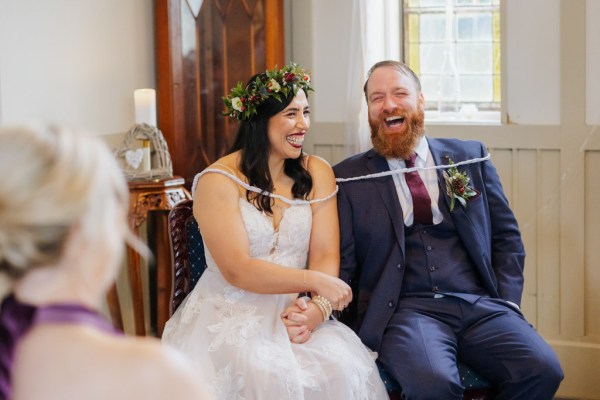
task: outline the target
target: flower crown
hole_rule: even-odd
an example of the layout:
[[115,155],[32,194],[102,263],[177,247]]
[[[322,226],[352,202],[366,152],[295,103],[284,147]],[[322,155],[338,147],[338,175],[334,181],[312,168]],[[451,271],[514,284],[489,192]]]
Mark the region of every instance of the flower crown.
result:
[[282,102],[282,97],[287,98],[290,92],[296,95],[298,89],[302,89],[306,93],[313,90],[310,84],[310,74],[293,62],[289,65],[285,66],[279,70],[276,67],[272,70],[267,70],[244,88],[242,82],[238,82],[236,86],[232,88],[229,95],[223,98],[226,108],[223,114],[241,121],[249,121],[257,112],[257,108],[271,96]]

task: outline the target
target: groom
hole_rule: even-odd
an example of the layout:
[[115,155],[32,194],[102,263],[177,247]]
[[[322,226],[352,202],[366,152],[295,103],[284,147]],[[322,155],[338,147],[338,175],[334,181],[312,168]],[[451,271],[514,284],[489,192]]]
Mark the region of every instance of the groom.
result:
[[[334,167],[335,175],[340,178],[338,200],[341,241],[341,277],[353,287],[354,300],[342,317],[358,334],[364,343],[379,354],[378,360],[398,382],[406,399],[462,399],[463,390],[456,367],[458,358],[498,387],[500,399],[544,400],[552,398],[564,376],[555,353],[524,318],[519,308],[523,286],[524,249],[517,223],[502,189],[496,170],[488,159],[485,147],[479,142],[424,137],[424,98],[418,77],[403,63],[382,60],[371,68],[364,89],[368,107],[373,149],[345,160]],[[386,171],[415,167],[417,171],[374,177],[368,176]],[[443,171],[433,167],[469,161]]]

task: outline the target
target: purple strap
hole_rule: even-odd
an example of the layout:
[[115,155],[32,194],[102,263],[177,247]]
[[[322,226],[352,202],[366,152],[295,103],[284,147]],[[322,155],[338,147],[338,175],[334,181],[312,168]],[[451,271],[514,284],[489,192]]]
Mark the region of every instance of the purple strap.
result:
[[76,324],[90,326],[109,333],[119,333],[103,316],[92,310],[77,304],[57,304],[40,307],[33,306],[21,303],[11,294],[3,302],[0,309],[0,399],[10,399],[12,390],[11,385],[11,377],[14,353],[20,339],[36,324]]

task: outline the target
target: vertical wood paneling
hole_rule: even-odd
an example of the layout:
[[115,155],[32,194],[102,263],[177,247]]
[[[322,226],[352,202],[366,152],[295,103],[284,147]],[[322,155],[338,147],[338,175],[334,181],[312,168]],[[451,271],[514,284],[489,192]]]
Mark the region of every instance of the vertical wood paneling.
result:
[[319,157],[323,158],[326,160],[332,160],[334,159],[333,154],[333,147],[332,145],[324,144],[318,144],[314,145],[314,154]]
[[585,237],[584,276],[584,301],[585,335],[600,338],[600,292],[598,285],[600,282],[600,223],[600,206],[600,181],[599,177],[600,165],[600,151],[587,151],[585,154],[585,203],[584,207],[585,221],[585,226],[584,233]]
[[581,0],[560,1],[561,63],[560,73],[561,87],[561,132],[560,136],[561,174],[565,179],[561,181],[561,210],[560,214],[561,234],[560,258],[561,272],[560,279],[561,287],[560,334],[569,337],[582,337],[584,333],[584,294],[583,290],[584,274],[584,162],[582,149],[588,130],[585,124],[585,106],[581,106],[581,97],[586,91],[586,40],[585,23],[581,23],[586,13],[586,0]]
[[538,270],[537,266],[538,252],[536,236],[537,218],[537,154],[535,150],[516,150],[514,161],[516,165],[513,186],[515,190],[512,205],[513,209],[518,221],[526,251],[525,269],[524,274],[525,281],[521,304],[521,308],[528,319],[533,325],[537,327],[537,294],[538,290],[537,281]]
[[543,335],[557,336],[560,332],[560,217],[560,208],[559,204],[560,196],[560,152],[553,150],[541,150],[538,154],[538,183],[537,187],[538,197],[538,218],[536,244],[538,250],[537,257],[537,278],[538,286],[537,309],[537,328]]

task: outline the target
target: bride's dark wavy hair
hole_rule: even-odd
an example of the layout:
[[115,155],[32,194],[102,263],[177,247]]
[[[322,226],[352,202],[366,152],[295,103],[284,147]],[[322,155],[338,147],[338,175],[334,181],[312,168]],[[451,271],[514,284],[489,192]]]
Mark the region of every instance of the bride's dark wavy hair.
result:
[[[270,173],[268,163],[270,148],[270,144],[268,136],[268,125],[269,119],[283,110],[289,105],[295,96],[291,91],[287,97],[281,96],[282,102],[271,96],[257,107],[257,113],[248,121],[242,121],[234,142],[228,153],[232,153],[239,150],[241,155],[239,168],[248,180],[248,184],[257,187],[266,192],[274,192],[274,185]],[[286,175],[293,179],[292,193],[294,198],[307,199],[308,195],[312,189],[313,183],[312,178],[302,163],[302,153],[297,159],[285,159],[284,164],[284,171]],[[246,199],[253,203],[258,210],[271,214],[274,200],[267,195],[257,193],[246,190]],[[252,84],[258,76],[261,79],[268,79],[265,72],[254,76],[249,80],[248,85]]]

